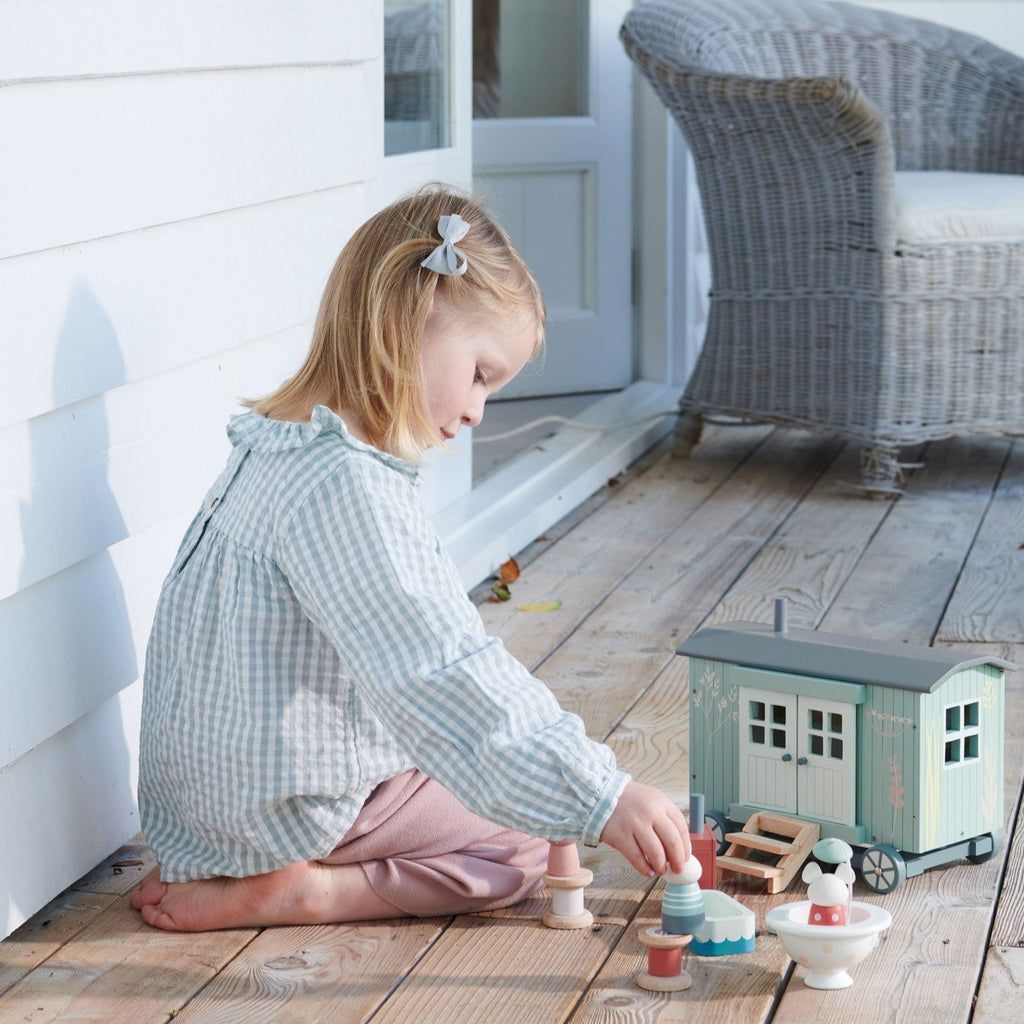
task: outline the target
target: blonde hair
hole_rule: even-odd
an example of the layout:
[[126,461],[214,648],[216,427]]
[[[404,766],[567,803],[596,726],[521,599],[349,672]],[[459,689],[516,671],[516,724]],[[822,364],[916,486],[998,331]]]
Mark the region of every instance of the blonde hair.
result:
[[[432,184],[376,213],[352,235],[336,260],[323,293],[309,351],[297,373],[269,396],[244,403],[265,416],[284,419],[307,417],[314,403],[323,403],[337,411],[348,409],[358,416],[372,445],[415,462],[426,448],[442,445],[436,425],[430,422],[421,367],[421,340],[435,295],[456,313],[482,317],[519,317],[535,334],[534,356],[542,350],[546,314],[540,288],[505,232],[476,200],[449,187]],[[458,245],[469,265],[463,276],[440,275],[419,265],[440,243],[438,218],[456,213],[471,225]]]

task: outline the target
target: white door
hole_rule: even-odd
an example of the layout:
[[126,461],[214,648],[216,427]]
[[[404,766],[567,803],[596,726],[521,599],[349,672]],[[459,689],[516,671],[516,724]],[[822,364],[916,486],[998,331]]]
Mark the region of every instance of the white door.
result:
[[631,194],[631,70],[617,34],[630,0],[474,0],[474,96],[473,157],[475,182],[537,276],[545,294],[549,314],[547,351],[541,369],[528,369],[502,392],[503,398],[621,389],[633,381]]
[[799,701],[798,799],[799,813],[812,818],[846,824],[853,824],[855,811],[854,739],[855,709],[853,705],[826,700],[801,697]]
[[744,805],[843,824],[853,824],[855,812],[855,708],[852,704],[751,688],[740,688],[739,799]]
[[797,812],[797,698],[793,695],[769,691],[740,688],[739,803],[759,808],[787,813]]

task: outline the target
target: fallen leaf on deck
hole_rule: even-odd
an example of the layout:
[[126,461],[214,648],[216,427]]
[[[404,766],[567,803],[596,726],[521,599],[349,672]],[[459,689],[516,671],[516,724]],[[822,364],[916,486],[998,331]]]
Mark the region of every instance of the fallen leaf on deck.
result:
[[499,584],[492,587],[492,597],[489,599],[493,602],[503,602],[511,599],[511,593],[507,585],[503,584]]
[[516,581],[520,575],[520,570],[518,564],[514,558],[509,558],[506,562],[501,565],[499,569],[499,578],[502,585],[507,585]]
[[517,606],[517,610],[525,612],[540,612],[553,611],[559,609],[562,605],[562,601],[552,601],[550,602],[545,602],[522,605]]

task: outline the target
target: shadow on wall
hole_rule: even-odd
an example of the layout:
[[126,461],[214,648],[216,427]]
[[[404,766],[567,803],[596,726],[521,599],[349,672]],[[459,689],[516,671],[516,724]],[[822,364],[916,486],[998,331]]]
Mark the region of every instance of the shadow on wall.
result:
[[[31,492],[20,508],[23,559],[18,575],[21,589],[4,603],[0,624],[19,656],[8,664],[3,687],[10,695],[7,706],[25,709],[6,726],[15,729],[16,757],[0,774],[9,774],[16,820],[5,822],[5,840],[0,849],[0,906],[8,910],[9,930],[125,840],[125,821],[137,816],[131,776],[131,762],[118,693],[137,679],[139,671],[122,582],[109,549],[129,533],[108,478],[110,439],[103,394],[74,403],[82,388],[74,386],[85,368],[103,366],[107,389],[125,383],[124,363],[113,324],[87,284],[79,283],[72,292],[58,342],[53,372],[53,411],[30,420]],[[25,771],[17,771],[17,758],[23,758]]]

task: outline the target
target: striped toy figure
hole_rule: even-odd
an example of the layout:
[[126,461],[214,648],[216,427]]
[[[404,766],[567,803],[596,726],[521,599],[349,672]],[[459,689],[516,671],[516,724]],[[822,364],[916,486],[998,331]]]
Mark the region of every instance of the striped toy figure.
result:
[[663,898],[661,927],[642,928],[637,935],[647,950],[647,969],[637,977],[637,985],[649,991],[664,992],[681,991],[690,987],[692,980],[688,973],[682,969],[682,950],[691,940],[693,932],[703,927],[705,920],[703,897],[698,883],[702,872],[701,863],[692,856],[680,873],[667,872]]
[[667,872],[665,876],[665,887],[662,906],[662,930],[669,934],[680,934],[691,935],[703,927],[705,920],[703,897],[698,883],[702,874],[701,863],[692,856],[680,873]]

